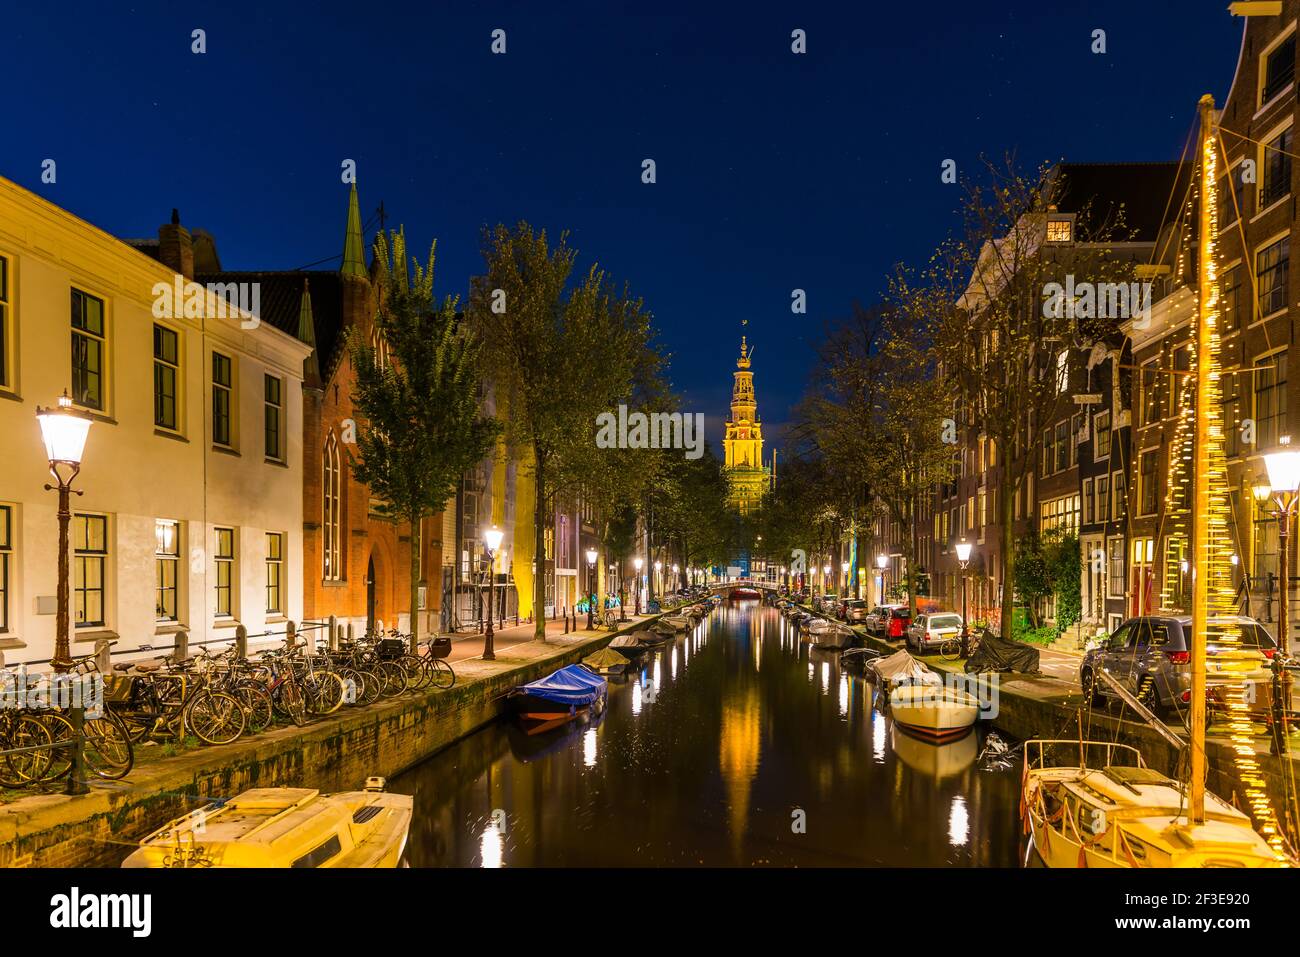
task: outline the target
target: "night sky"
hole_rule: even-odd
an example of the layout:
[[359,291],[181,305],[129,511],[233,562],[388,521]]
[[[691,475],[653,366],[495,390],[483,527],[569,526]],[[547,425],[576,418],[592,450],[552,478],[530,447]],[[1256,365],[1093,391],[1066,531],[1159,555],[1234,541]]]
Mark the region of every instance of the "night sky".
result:
[[[341,254],[347,189],[340,181],[340,162],[355,159],[364,218],[382,203],[421,255],[438,238],[438,289],[462,295],[477,268],[480,227],[523,219],[553,231],[568,229],[584,263],[596,260],[647,300],[673,356],[673,378],[690,411],[703,411],[715,446],[725,416],[742,319],[753,344],[760,413],[774,439],[808,381],[815,345],[826,324],[877,297],[895,261],[920,261],[953,226],[958,187],[939,182],[943,159],[972,171],[979,155],[1014,151],[1027,169],[1047,160],[1114,162],[1178,159],[1203,92],[1223,101],[1237,62],[1243,22],[1226,14],[1227,0],[1046,2],[766,3],[552,3],[526,2],[247,4],[108,3],[8,4],[0,31],[0,81],[6,91],[0,173],[120,237],[151,236],[177,206],[186,225],[213,232],[227,269],[327,268]],[[790,314],[793,288],[807,290],[808,315]],[[44,158],[57,159],[58,183],[39,182]],[[495,28],[507,30],[507,54],[489,52]],[[794,28],[807,31],[807,55],[790,52]],[[644,158],[656,160],[658,183],[640,182]],[[194,28],[206,30],[207,54],[190,52]],[[1106,30],[1106,54],[1091,53],[1093,29]]]

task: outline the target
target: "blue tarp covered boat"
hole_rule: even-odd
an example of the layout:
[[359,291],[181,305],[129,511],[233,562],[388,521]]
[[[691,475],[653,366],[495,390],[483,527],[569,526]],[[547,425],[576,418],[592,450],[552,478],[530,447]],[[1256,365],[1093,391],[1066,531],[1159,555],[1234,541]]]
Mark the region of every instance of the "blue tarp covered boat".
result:
[[597,712],[603,710],[608,690],[606,679],[577,664],[560,669],[545,678],[514,688],[507,698],[508,705],[524,724],[530,735],[559,726],[587,713],[589,708]]

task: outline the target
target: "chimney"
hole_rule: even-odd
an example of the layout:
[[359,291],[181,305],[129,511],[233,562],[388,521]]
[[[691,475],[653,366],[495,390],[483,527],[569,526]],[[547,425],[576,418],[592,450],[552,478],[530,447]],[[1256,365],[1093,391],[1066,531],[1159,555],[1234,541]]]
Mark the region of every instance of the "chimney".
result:
[[165,265],[184,276],[188,281],[194,277],[194,255],[191,234],[181,225],[178,211],[173,209],[170,223],[159,227],[159,249],[158,258]]

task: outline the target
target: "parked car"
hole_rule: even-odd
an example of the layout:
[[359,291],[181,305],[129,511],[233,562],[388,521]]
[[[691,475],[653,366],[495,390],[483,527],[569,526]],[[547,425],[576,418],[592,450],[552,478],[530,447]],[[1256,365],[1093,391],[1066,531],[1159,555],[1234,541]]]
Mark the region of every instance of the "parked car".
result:
[[834,593],[822,594],[815,604],[815,609],[824,614],[833,614],[838,601],[838,596]]
[[[1079,670],[1082,690],[1096,705],[1118,697],[1109,684],[1096,678],[1100,669],[1156,712],[1171,710],[1185,711],[1190,704],[1191,673],[1190,658],[1191,616],[1148,616],[1123,621],[1101,646],[1085,653]],[[1211,619],[1208,626],[1211,638],[1206,649],[1207,690],[1212,701],[1218,700],[1216,690],[1245,678],[1263,685],[1261,689],[1266,695],[1270,679],[1269,661],[1277,651],[1277,643],[1256,619],[1236,616]],[[1230,635],[1238,640],[1215,640]]]
[[955,612],[937,612],[918,616],[907,628],[907,644],[910,649],[914,649],[919,653],[933,653],[938,651],[943,642],[950,638],[960,636],[962,629],[962,616]]
[[875,608],[867,617],[865,622],[868,632],[877,637],[889,639],[905,638],[907,628],[910,623],[909,610],[907,605],[882,605]]
[[849,599],[842,603],[841,618],[848,623],[861,623],[866,621],[869,611],[868,603],[861,599]]

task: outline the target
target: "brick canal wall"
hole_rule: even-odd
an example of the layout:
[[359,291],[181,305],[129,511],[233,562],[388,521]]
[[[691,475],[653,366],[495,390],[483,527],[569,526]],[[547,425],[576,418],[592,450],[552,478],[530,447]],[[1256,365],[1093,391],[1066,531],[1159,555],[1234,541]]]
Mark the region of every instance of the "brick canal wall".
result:
[[301,728],[285,727],[220,747],[201,747],[138,767],[122,782],[94,782],[90,794],[75,796],[55,794],[25,796],[0,807],[0,867],[115,866],[144,835],[211,798],[233,796],[250,787],[314,787],[326,792],[357,789],[369,775],[393,776],[497,719],[503,712],[505,695],[516,685],[532,681],[604,647],[617,633],[607,633],[589,638],[512,646],[494,662],[458,662],[458,682],[452,689],[405,696],[358,709],[347,709]]

